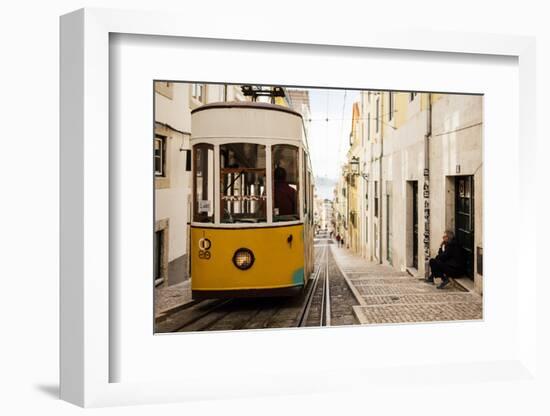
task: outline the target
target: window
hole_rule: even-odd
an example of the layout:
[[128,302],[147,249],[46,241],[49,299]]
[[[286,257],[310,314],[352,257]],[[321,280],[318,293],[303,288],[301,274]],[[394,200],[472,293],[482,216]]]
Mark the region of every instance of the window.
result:
[[166,176],[166,162],[165,164],[166,156],[166,137],[164,136],[156,135],[154,141],[154,164],[155,176],[159,176],[163,177]]
[[[274,145],[272,148],[272,165],[273,187],[273,221],[288,221],[299,220],[299,205],[298,201],[299,189],[298,148],[290,145]],[[306,193],[308,188],[306,187]]]
[[194,156],[194,180],[193,184],[194,188],[193,216],[193,220],[197,222],[210,223],[214,223],[214,154],[213,145],[207,144],[198,144],[193,146]]
[[309,181],[310,185],[309,189],[310,191],[310,198],[309,196],[310,204],[310,209],[309,214],[310,224],[313,224],[313,217],[311,214],[312,210],[313,212],[314,198],[314,188],[313,181],[311,176],[311,172],[308,172]]
[[191,84],[191,95],[197,100],[201,102],[204,102],[204,98],[205,92],[206,87],[205,84]]
[[394,107],[394,94],[393,92],[389,92],[389,119],[390,121],[393,119]]
[[371,115],[372,114],[368,113],[367,120],[367,140],[370,141],[371,133]]
[[376,132],[379,132],[380,124],[380,98],[377,98],[376,101]]
[[[306,182],[307,172],[307,170],[305,169],[307,157],[305,150],[303,152],[303,158],[302,179],[302,184],[304,185],[304,189],[307,189],[308,182]],[[305,201],[303,209],[304,217],[307,213],[307,212],[310,208],[310,204],[308,199],[306,195],[304,195]]]
[[220,145],[220,173],[221,177],[220,190],[220,217],[222,223],[249,222],[254,223],[267,221],[266,214],[266,146],[249,143],[232,143]]

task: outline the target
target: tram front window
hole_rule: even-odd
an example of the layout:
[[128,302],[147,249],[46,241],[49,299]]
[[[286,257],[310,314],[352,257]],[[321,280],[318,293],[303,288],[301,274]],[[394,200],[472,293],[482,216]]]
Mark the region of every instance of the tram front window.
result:
[[266,222],[266,146],[250,143],[232,143],[220,145],[220,173],[221,177],[220,190],[220,218],[222,223],[229,223],[242,222],[251,223]]
[[299,191],[298,182],[299,175],[298,164],[298,148],[290,145],[273,145],[272,150],[273,194],[273,220],[274,222],[299,220],[298,191]]
[[197,222],[210,223],[214,223],[214,200],[213,196],[214,176],[214,153],[213,146],[209,144],[198,144],[193,146],[194,158],[194,213],[193,220]]

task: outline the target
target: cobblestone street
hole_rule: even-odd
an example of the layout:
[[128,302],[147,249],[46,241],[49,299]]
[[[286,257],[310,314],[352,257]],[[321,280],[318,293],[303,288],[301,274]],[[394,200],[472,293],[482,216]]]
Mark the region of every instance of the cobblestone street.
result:
[[468,292],[456,283],[450,284],[445,289],[436,289],[437,284],[427,284],[421,279],[411,276],[407,273],[394,270],[390,267],[367,261],[346,249],[333,246],[332,249],[335,261],[345,276],[357,299],[359,306],[353,306],[354,313],[361,324],[372,324],[395,323],[441,321],[456,321],[482,319],[482,297],[472,292]]

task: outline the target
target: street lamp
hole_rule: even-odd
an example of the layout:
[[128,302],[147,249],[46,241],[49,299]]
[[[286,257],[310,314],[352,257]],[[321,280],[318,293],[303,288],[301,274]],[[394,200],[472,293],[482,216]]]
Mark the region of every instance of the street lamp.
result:
[[351,174],[355,176],[359,176],[360,175],[359,168],[359,158],[355,156],[353,156],[350,161],[349,166],[350,164]]

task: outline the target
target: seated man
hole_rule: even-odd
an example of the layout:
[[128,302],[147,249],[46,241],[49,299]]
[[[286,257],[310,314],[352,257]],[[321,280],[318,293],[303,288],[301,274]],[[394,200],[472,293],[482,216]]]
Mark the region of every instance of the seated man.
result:
[[460,247],[456,242],[452,231],[446,230],[443,236],[441,244],[435,259],[430,259],[429,263],[430,267],[431,273],[427,280],[429,282],[433,283],[436,276],[442,279],[441,284],[437,286],[438,290],[444,288],[449,282],[449,277],[456,277],[460,276],[464,273],[464,269]]
[[286,170],[280,166],[274,169],[274,206],[278,211],[278,215],[282,216],[287,215],[298,215],[296,204],[296,190],[289,185],[286,180]]

